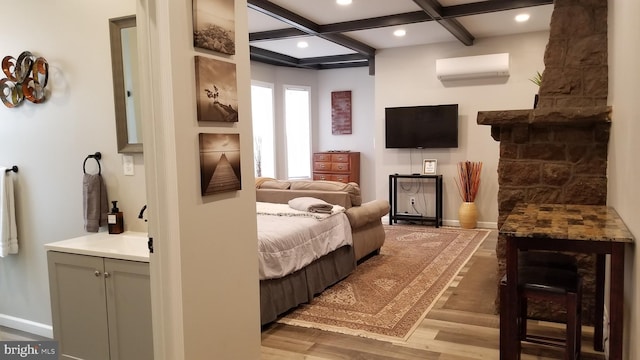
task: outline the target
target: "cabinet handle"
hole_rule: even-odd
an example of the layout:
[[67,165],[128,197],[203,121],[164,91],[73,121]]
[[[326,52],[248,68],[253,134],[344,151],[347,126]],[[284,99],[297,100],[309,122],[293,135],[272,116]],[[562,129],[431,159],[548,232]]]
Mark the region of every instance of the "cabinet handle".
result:
[[94,276],[99,277],[101,274],[101,272],[97,270],[94,271]]
[[106,272],[104,272],[104,278],[108,278],[112,275],[110,273]]

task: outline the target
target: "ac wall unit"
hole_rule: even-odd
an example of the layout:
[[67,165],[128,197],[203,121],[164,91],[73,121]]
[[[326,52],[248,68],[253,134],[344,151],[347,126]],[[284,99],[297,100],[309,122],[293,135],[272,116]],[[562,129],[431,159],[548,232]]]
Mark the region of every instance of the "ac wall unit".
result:
[[494,54],[474,56],[440,59],[436,59],[436,77],[442,81],[453,80],[475,79],[499,77],[509,77],[509,53],[500,53]]

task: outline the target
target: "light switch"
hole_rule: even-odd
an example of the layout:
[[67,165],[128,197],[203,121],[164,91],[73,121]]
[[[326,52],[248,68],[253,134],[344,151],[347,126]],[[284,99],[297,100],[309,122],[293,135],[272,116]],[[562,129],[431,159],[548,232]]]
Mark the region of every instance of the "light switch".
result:
[[122,156],[123,166],[123,171],[124,175],[134,176],[134,165],[133,156],[131,155],[124,155]]

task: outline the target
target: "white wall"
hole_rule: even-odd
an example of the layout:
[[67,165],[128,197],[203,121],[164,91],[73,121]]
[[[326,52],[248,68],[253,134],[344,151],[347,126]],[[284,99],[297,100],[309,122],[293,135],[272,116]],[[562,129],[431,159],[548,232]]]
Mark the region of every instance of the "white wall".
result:
[[[82,190],[82,165],[85,157],[98,151],[102,153],[102,173],[106,183],[110,200],[118,200],[125,217],[125,230],[146,231],[146,223],[137,219],[137,214],[146,201],[144,192],[145,180],[142,155],[135,155],[135,176],[123,176],[121,157],[117,152],[111,70],[108,19],[136,13],[135,0],[45,2],[34,0],[26,0],[20,3],[21,7],[38,10],[29,12],[27,24],[22,16],[6,16],[3,20],[4,28],[21,30],[5,32],[0,36],[0,55],[17,57],[23,51],[28,50],[47,59],[49,66],[48,101],[37,105],[27,102],[16,108],[9,109],[0,103],[0,165],[19,165],[16,188],[16,203],[20,252],[0,259],[0,324],[45,335],[51,335],[51,322],[46,255],[43,244],[85,234],[83,223]],[[92,160],[87,162],[87,170],[92,173],[96,166]]]
[[[616,208],[618,212],[637,239],[640,229],[640,190],[638,186],[640,171],[637,155],[640,151],[640,143],[638,137],[640,126],[638,111],[638,95],[640,91],[640,71],[638,71],[637,60],[640,55],[640,24],[637,20],[640,15],[640,2],[633,0],[617,1],[609,0],[609,103],[612,107],[612,125],[609,146],[608,183],[608,204]],[[640,349],[637,345],[637,340],[640,336],[640,268],[637,263],[640,256],[640,246],[627,247],[625,265],[625,302],[624,306],[625,316],[624,359],[640,359]]]
[[[375,173],[377,198],[383,199],[388,197],[386,185],[389,173],[421,173],[423,159],[437,159],[437,173],[444,175],[444,220],[446,224],[457,225],[457,212],[461,201],[455,185],[456,167],[459,161],[483,161],[483,167],[480,188],[476,202],[478,209],[480,226],[496,226],[498,214],[497,205],[497,166],[499,155],[499,143],[490,138],[490,126],[481,126],[476,123],[478,111],[517,109],[531,109],[538,88],[527,79],[544,68],[543,57],[548,38],[548,31],[476,40],[471,48],[455,42],[430,45],[381,50],[376,54],[375,101],[376,146],[375,153],[376,164]],[[384,108],[392,106],[431,105],[459,103],[459,147],[455,149],[432,149],[416,150],[384,148]],[[435,77],[435,59],[498,53],[510,53],[510,77],[505,81],[469,81],[445,85]]]
[[[316,151],[339,150],[347,150],[360,152],[361,167],[360,172],[360,185],[363,201],[369,201],[376,198],[376,192],[375,165],[376,161],[374,149],[375,142],[374,99],[375,80],[374,76],[370,76],[368,67],[342,69],[318,71],[318,88],[317,93],[319,100],[317,124],[315,128],[316,141],[313,146]],[[333,135],[331,125],[331,92],[351,90],[352,100],[352,134],[338,135]]]
[[[260,354],[260,325],[258,265],[256,260],[257,244],[257,222],[255,212],[255,186],[253,172],[253,150],[251,112],[249,55],[246,0],[226,1],[235,6],[236,54],[230,56],[208,51],[193,49],[191,0],[140,0],[137,14],[145,19],[144,24],[138,23],[148,34],[143,47],[149,52],[142,55],[145,66],[143,112],[153,114],[143,128],[144,141],[152,150],[145,153],[149,209],[149,234],[154,237],[154,252],[150,257],[155,359],[258,359]],[[197,123],[194,56],[204,56],[236,64],[239,121],[235,123]],[[200,162],[198,137],[200,133],[231,133],[240,135],[241,176],[242,190],[222,193],[203,197],[200,193]]]

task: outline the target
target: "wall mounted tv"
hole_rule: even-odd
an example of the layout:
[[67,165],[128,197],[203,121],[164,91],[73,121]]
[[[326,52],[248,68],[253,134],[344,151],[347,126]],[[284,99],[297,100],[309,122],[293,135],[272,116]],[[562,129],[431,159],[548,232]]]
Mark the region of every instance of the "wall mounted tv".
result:
[[448,104],[446,105],[414,106],[408,107],[391,107],[385,108],[385,148],[458,148],[458,104]]

